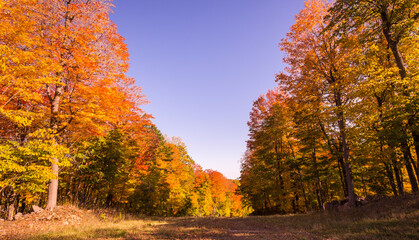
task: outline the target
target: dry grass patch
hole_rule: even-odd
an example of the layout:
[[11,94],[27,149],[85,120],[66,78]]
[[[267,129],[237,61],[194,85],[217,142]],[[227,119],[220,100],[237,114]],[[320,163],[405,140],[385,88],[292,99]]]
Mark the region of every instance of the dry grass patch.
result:
[[54,239],[59,240],[82,239],[132,239],[136,240],[143,239],[226,239],[248,240],[259,239],[288,239],[292,240],[303,239],[331,239],[335,240],[346,239],[372,239],[419,239],[419,195],[411,195],[402,197],[387,199],[357,208],[349,212],[321,212],[306,214],[278,216],[251,216],[243,218],[218,218],[208,217],[204,218],[192,217],[168,218],[156,218],[146,217],[138,218],[126,215],[101,211],[97,212],[81,211],[72,207],[62,210],[72,215],[76,212],[81,213],[79,221],[66,225],[62,224],[65,219],[29,222],[22,221],[6,222],[0,222],[0,239]]

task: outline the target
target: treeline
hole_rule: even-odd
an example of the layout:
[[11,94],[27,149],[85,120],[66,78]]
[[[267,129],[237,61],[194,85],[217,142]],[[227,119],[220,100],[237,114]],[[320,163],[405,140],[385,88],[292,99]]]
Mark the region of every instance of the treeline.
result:
[[418,112],[419,108],[419,67],[418,54],[419,46],[418,29],[419,5],[417,1],[399,0],[394,1],[380,0],[368,0],[352,1],[338,0],[331,4],[323,0],[307,0],[304,8],[296,17],[296,22],[279,45],[285,54],[284,61],[287,65],[285,71],[275,76],[279,86],[254,101],[248,124],[250,133],[246,153],[243,159],[240,183],[240,189],[257,213],[279,213],[304,212],[322,208],[323,203],[336,199],[348,198],[349,206],[354,206],[358,197],[370,194],[401,195],[411,191],[418,192],[419,164],[418,158],[419,146]]
[[33,203],[51,210],[58,204],[71,203],[88,207],[110,207],[135,213],[164,216],[192,215],[239,216],[246,214],[248,210],[243,207],[240,195],[236,194],[237,182],[226,179],[222,174],[209,170],[204,171],[189,157],[185,145],[178,139],[164,138],[151,121],[151,117],[139,108],[147,101],[132,78],[127,77],[128,65],[128,48],[109,17],[112,5],[109,0],[0,0],[0,217],[11,219],[16,212],[29,212]]
[[187,152],[185,144],[178,138],[166,138],[152,125],[147,125],[145,129],[145,134],[138,136],[135,131],[130,134],[125,133],[119,129],[113,129],[106,135],[81,142],[82,146],[78,146],[70,166],[62,169],[59,202],[70,203],[87,207],[98,207],[120,209],[128,212],[156,216],[182,216],[186,215],[201,216],[242,216],[248,213],[242,206],[241,197],[236,191],[238,182],[225,178],[220,172],[209,170],[204,170],[191,159]]

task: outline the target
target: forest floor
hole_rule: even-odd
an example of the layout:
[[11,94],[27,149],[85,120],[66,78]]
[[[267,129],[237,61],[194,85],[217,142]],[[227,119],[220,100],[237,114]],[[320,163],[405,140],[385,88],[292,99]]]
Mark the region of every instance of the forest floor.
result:
[[37,214],[28,214],[18,220],[12,221],[0,221],[0,239],[54,239],[59,240],[82,239],[209,239],[350,239],[419,239],[419,195],[409,195],[405,196],[384,199],[344,212],[335,211],[329,212],[324,211],[293,215],[252,216],[242,218],[186,217],[170,218],[136,217],[114,213],[103,210],[99,211],[81,210],[73,206],[62,206],[57,208],[52,212],[44,211]]

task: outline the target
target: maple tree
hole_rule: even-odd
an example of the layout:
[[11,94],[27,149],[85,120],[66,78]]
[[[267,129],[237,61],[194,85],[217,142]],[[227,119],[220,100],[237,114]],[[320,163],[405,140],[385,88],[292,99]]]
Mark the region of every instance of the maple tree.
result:
[[282,79],[289,84],[293,84],[298,81],[302,85],[307,84],[312,87],[317,87],[316,92],[324,91],[325,104],[333,104],[332,112],[335,116],[339,132],[341,143],[341,150],[343,157],[349,201],[351,205],[355,205],[355,197],[348,142],[347,131],[347,115],[348,113],[346,103],[351,101],[350,90],[357,79],[352,77],[350,65],[351,54],[356,54],[356,42],[348,38],[345,42],[339,42],[330,31],[325,31],[326,25],[324,18],[328,9],[327,3],[322,1],[307,1],[306,6],[296,18],[296,24],[291,27],[291,32],[287,34],[287,38],[281,42],[281,49],[288,54],[283,60],[290,65],[290,75],[280,74],[277,80],[281,81]]
[[[289,66],[277,76],[278,87],[255,100],[250,116],[247,150],[243,159],[240,181],[240,189],[245,199],[249,200],[256,213],[275,213],[298,212],[323,208],[324,203],[346,197],[348,202],[345,206],[355,206],[358,197],[370,194],[404,194],[409,191],[417,191],[417,178],[418,174],[415,133],[417,129],[417,58],[413,57],[417,50],[417,22],[418,10],[416,1],[337,1],[333,4],[319,0],[305,1],[305,7],[296,17],[296,22],[279,45],[285,53],[284,62]],[[275,165],[275,154],[280,161]],[[406,186],[406,179],[411,183]]]
[[[141,94],[140,88],[132,86],[133,80],[125,76],[128,69],[128,53],[122,37],[117,33],[116,26],[108,19],[111,5],[109,1],[11,1],[1,1],[1,60],[0,58],[2,76],[0,80],[1,96],[1,132],[3,153],[0,159],[2,166],[2,178],[1,191],[9,187],[15,192],[14,196],[32,202],[34,193],[44,192],[43,184],[45,177],[50,177],[50,187],[47,208],[52,209],[56,203],[58,184],[58,169],[68,167],[73,150],[69,152],[67,147],[88,137],[103,134],[117,124],[131,115],[144,120],[148,118],[138,107],[144,100]],[[47,169],[46,164],[52,164],[53,174]],[[67,152],[63,158],[63,150]],[[26,185],[31,186],[24,190]]]
[[[407,1],[403,0],[391,1],[339,1],[335,2],[333,6],[330,10],[330,26],[337,26],[336,32],[339,34],[343,32],[349,32],[361,26],[364,28],[364,33],[360,36],[362,40],[368,43],[367,47],[367,51],[374,51],[373,47],[376,47],[377,42],[381,41],[389,49],[383,49],[388,55],[389,64],[385,66],[387,72],[397,72],[399,76],[393,75],[389,81],[396,87],[392,91],[401,93],[394,102],[395,110],[392,115],[398,117],[392,126],[405,125],[405,129],[399,127],[397,135],[404,136],[397,140],[403,153],[411,184],[414,191],[419,191],[418,185],[414,172],[418,177],[419,171],[417,163],[415,164],[410,148],[409,140],[411,135],[417,153],[419,150],[419,132],[417,126],[417,91],[418,81],[417,76],[418,62],[413,56],[417,50],[417,20],[419,16],[419,6],[417,1]],[[383,76],[374,76],[382,79]],[[374,80],[368,77],[369,81],[374,81]],[[375,69],[382,71],[382,69]]]
[[7,0],[0,2],[0,138],[0,204],[6,204],[8,213],[2,216],[12,220],[16,211],[26,212],[30,204],[38,204],[52,211],[57,203],[70,202],[77,205],[115,208],[133,212],[164,216],[195,215],[206,216],[215,214],[226,216],[242,216],[247,213],[236,190],[238,183],[227,179],[219,173],[215,175],[201,169],[188,154],[186,146],[181,139],[164,137],[140,106],[146,102],[140,87],[134,85],[135,80],[126,76],[129,67],[127,46],[109,17],[112,5],[111,0]]
[[[42,98],[44,121],[49,121],[49,127],[55,135],[56,144],[62,145],[66,138],[70,138],[78,133],[81,128],[86,132],[94,135],[101,134],[118,121],[120,117],[131,110],[136,104],[141,103],[142,99],[135,99],[137,94],[128,87],[134,82],[125,75],[128,69],[128,57],[127,50],[122,37],[117,33],[116,26],[108,19],[111,5],[109,1],[37,1],[35,5],[23,5],[24,11],[37,13],[32,16],[37,22],[37,30],[35,34],[44,40],[38,45],[46,50],[42,57],[55,62],[56,69],[43,73],[48,76],[39,92]],[[50,182],[47,208],[51,209],[55,207],[56,203],[58,184],[58,174],[60,162],[52,162],[52,168],[56,176]]]
[[325,0],[308,0],[280,45],[287,68],[275,77],[279,85],[256,100],[250,114],[248,147],[243,158],[240,181],[228,179],[219,172],[204,169],[194,162],[181,139],[164,136],[140,107],[146,101],[135,81],[128,77],[128,48],[109,17],[112,5],[111,0],[0,0],[0,204],[7,207],[0,215],[12,221],[15,211],[28,211],[29,204],[39,204],[52,211],[57,203],[69,202],[88,207],[114,208],[140,214],[163,216],[244,216],[250,213],[299,213],[322,208],[328,201],[347,198],[349,208],[355,206],[358,197],[370,194],[402,194],[419,191],[418,82],[418,1],[396,0],[392,1],[338,0],[332,4]]
[[55,71],[56,65],[52,60],[42,58],[47,51],[41,46],[43,39],[37,35],[37,21],[27,15],[27,9],[37,7],[37,1],[28,1],[23,4],[19,1],[1,1],[0,8],[1,21],[0,34],[0,50],[1,54],[0,63],[0,88],[1,92],[0,99],[0,127],[2,146],[2,153],[0,158],[1,172],[0,193],[6,195],[7,218],[13,219],[14,211],[14,204],[21,198],[32,200],[37,192],[43,191],[43,184],[47,178],[52,176],[46,166],[52,162],[47,156],[54,156],[63,160],[63,164],[69,163],[61,157],[63,148],[51,146],[48,150],[51,141],[50,132],[39,128],[44,115],[42,105],[43,99],[40,90],[44,87],[44,83],[51,78],[45,72]]
[[209,216],[213,214],[212,208],[214,204],[211,191],[211,181],[209,176],[207,172],[203,170],[201,166],[195,164],[194,169],[195,180],[194,185],[192,190],[191,201],[192,206],[191,209],[191,215],[200,216]]
[[[40,26],[49,30],[44,36],[48,41],[48,46],[52,51],[52,58],[59,63],[61,70],[53,74],[55,81],[47,84],[45,93],[51,110],[49,114],[50,122],[50,128],[60,133],[67,129],[70,133],[81,127],[92,134],[100,134],[112,124],[117,122],[121,111],[128,112],[132,106],[128,100],[127,88],[133,81],[124,75],[128,69],[128,58],[127,49],[122,38],[117,32],[116,26],[109,20],[110,2],[106,1],[64,1],[45,4],[49,9],[45,24]],[[56,194],[58,186],[57,179],[51,179],[47,208],[53,208],[56,203]],[[58,166],[53,163],[52,167],[56,175],[58,175]],[[62,141],[57,137],[57,142]]]

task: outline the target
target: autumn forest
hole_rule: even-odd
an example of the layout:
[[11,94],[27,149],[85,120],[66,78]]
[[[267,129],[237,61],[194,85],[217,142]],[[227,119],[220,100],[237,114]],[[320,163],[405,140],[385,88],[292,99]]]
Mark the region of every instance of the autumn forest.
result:
[[229,179],[216,170],[204,169],[189,155],[186,144],[178,137],[170,137],[160,131],[150,114],[142,109],[148,102],[141,89],[141,80],[128,77],[129,65],[128,46],[110,17],[115,4],[108,0],[0,0],[0,218],[10,220],[18,213],[30,213],[33,205],[52,211],[58,206],[68,204],[88,209],[115,209],[122,212],[144,216],[184,216],[243,217],[249,215],[303,213],[321,210],[330,202],[346,199],[343,207],[349,211],[361,205],[366,196],[400,196],[419,192],[419,94],[419,2],[415,0],[306,0],[304,8],[297,15],[285,38],[278,41],[286,68],[278,70],[271,89],[254,101],[249,115],[247,148],[241,160],[241,175],[239,179]]

